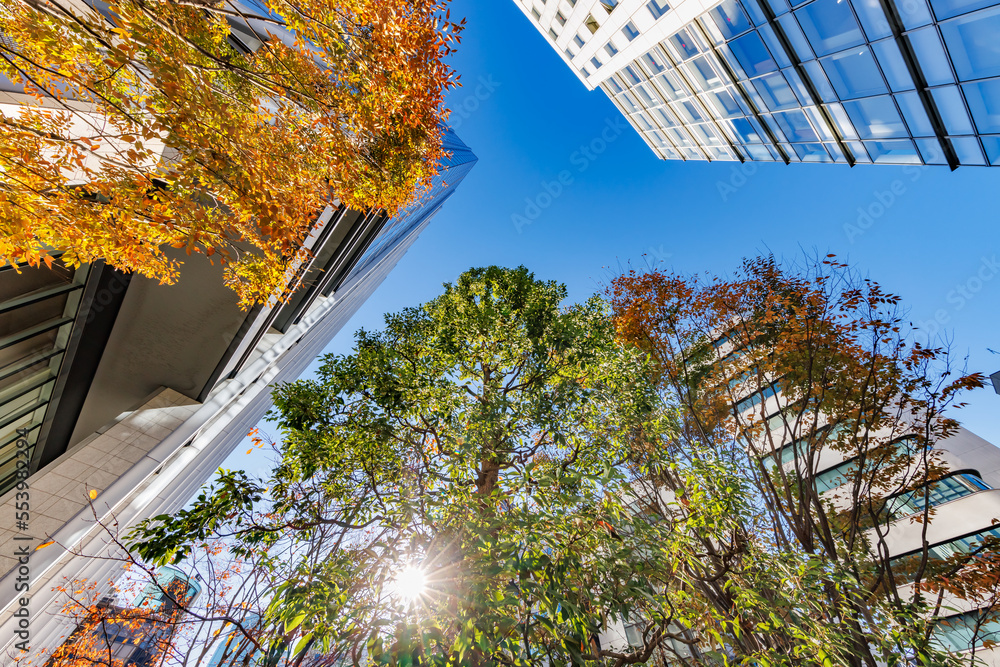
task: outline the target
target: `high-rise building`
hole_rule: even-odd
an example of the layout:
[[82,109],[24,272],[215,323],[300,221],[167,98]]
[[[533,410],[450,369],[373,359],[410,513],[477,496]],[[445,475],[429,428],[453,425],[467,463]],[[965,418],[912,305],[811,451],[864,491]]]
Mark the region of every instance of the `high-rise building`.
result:
[[113,597],[104,598],[80,618],[80,623],[60,648],[61,655],[52,655],[45,665],[53,667],[69,664],[93,664],[120,665],[124,667],[155,667],[161,664],[178,627],[176,620],[179,600],[189,605],[198,597],[202,589],[201,584],[174,567],[166,566],[157,571],[156,584],[150,583],[132,605],[119,605]]
[[995,0],[633,0],[513,0],[589,89],[601,88],[661,159],[802,162],[867,164],[1000,165],[1000,7]]
[[[16,642],[18,599],[30,596],[31,650],[57,647],[72,629],[58,614],[59,600],[53,586],[67,580],[105,581],[114,577],[116,564],[75,554],[98,554],[107,547],[93,519],[113,516],[121,532],[142,518],[175,511],[189,500],[268,410],[272,384],[296,379],[383,280],[478,160],[452,130],[445,128],[445,148],[450,152],[432,186],[416,203],[391,219],[382,211],[358,212],[334,202],[321,213],[306,244],[312,257],[298,269],[301,286],[286,300],[241,312],[234,293],[224,286],[220,268],[203,257],[186,257],[177,285],[163,285],[143,277],[131,277],[98,265],[73,270],[56,262],[49,268],[0,268],[0,467],[0,621],[0,651],[6,653]],[[29,569],[29,591],[18,588],[21,565]],[[23,523],[15,520],[20,502],[28,507]],[[47,537],[56,543],[34,552]]]

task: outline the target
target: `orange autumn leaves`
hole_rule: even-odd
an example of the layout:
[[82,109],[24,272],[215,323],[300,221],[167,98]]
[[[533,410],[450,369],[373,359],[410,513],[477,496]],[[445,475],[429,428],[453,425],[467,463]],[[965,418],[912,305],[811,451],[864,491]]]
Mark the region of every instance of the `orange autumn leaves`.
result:
[[316,216],[331,200],[358,209],[383,209],[393,214],[428,184],[442,155],[443,95],[458,82],[445,60],[457,43],[461,26],[447,19],[447,0],[386,3],[375,0],[270,0],[251,10],[234,2],[178,3],[143,0],[114,0],[103,13],[82,9],[82,3],[26,0],[8,4],[0,14],[0,69],[19,91],[9,104],[0,104],[0,256],[7,262],[37,264],[59,252],[70,265],[103,259],[117,268],[167,282],[176,280],[183,255],[201,253],[225,264],[225,278],[245,308],[281,292]]

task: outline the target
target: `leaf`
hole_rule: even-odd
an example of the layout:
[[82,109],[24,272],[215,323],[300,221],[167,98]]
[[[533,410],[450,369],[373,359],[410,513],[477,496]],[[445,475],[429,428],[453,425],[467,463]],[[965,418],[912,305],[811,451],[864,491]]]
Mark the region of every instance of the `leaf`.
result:
[[98,491],[93,489],[89,491],[89,496],[91,500],[92,500],[96,499],[98,495]]
[[35,551],[42,549],[51,545],[54,544],[54,540],[50,540],[45,542],[38,545],[35,549]]

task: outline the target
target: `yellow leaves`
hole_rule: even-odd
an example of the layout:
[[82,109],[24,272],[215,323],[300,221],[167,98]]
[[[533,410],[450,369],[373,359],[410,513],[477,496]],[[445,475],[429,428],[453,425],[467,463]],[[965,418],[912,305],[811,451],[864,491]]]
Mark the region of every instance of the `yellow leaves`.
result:
[[35,551],[37,551],[52,545],[53,543],[54,545],[54,540],[49,540],[38,545],[35,549]]
[[98,495],[98,491],[93,489],[89,491],[89,498],[92,500],[96,499]]

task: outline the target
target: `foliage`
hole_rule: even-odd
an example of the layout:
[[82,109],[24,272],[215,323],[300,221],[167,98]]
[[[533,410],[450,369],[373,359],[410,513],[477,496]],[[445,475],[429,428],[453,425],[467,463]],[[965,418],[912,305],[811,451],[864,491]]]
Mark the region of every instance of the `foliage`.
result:
[[393,213],[430,182],[442,153],[440,126],[443,95],[457,80],[443,59],[453,51],[461,26],[446,19],[446,0],[331,0],[203,1],[115,0],[88,4],[58,0],[16,0],[0,9],[0,72],[10,80],[22,105],[0,109],[0,152],[4,186],[0,191],[0,257],[8,262],[48,263],[56,252],[72,265],[103,259],[115,267],[169,282],[176,280],[180,261],[168,246],[220,259],[226,267],[225,278],[245,306],[271,297],[285,286],[316,215],[332,200],[357,209],[381,208]]
[[[699,279],[655,271],[625,273],[609,289],[618,334],[654,358],[660,390],[682,408],[681,438],[672,451],[678,460],[708,456],[741,473],[748,486],[748,508],[732,531],[744,534],[748,544],[720,542],[710,531],[704,541],[719,566],[691,582],[730,626],[725,639],[735,651],[755,652],[763,637],[746,629],[747,612],[732,597],[763,595],[769,608],[787,609],[769,598],[800,587],[815,599],[798,601],[763,628],[786,659],[794,659],[808,636],[823,637],[823,650],[834,663],[857,665],[895,664],[905,655],[927,665],[951,661],[932,636],[935,626],[954,611],[995,598],[995,578],[981,575],[997,568],[997,542],[987,539],[974,550],[943,560],[932,559],[926,532],[936,512],[927,490],[949,472],[947,456],[938,445],[957,433],[958,423],[945,413],[962,391],[982,385],[981,375],[955,373],[945,349],[926,347],[914,341],[897,298],[830,256],[799,267],[781,267],[771,256],[747,260],[732,278]],[[915,553],[905,559],[891,561],[888,533],[908,535]],[[759,550],[753,576],[765,575],[754,583],[732,562],[748,551]],[[662,486],[686,496],[689,481],[667,475]],[[905,493],[915,499],[913,511],[900,511]],[[850,461],[833,474],[818,475],[838,461]],[[718,503],[717,492],[709,492],[703,502]],[[808,634],[798,632],[808,617]]]
[[[990,552],[932,563],[924,545],[924,573],[915,586],[895,580],[872,522],[887,525],[885,512],[861,510],[898,490],[912,491],[946,467],[933,451],[899,450],[891,444],[904,431],[928,443],[952,434],[957,426],[941,412],[955,391],[980,381],[974,376],[935,384],[928,364],[946,354],[900,343],[902,325],[891,313],[897,301],[872,285],[854,289],[844,266],[826,263],[812,276],[783,271],[767,258],[747,263],[735,279],[708,283],[656,273],[624,276],[613,285],[611,308],[597,298],[566,308],[564,287],[536,280],[524,269],[472,269],[430,303],[387,316],[384,331],[359,333],[353,355],[326,357],[316,379],[281,386],[275,394],[275,416],[282,428],[279,464],[266,482],[226,472],[184,512],[144,522],[129,539],[132,552],[155,563],[186,562],[217,539],[264,571],[271,587],[259,597],[261,664],[307,665],[312,660],[391,665],[685,664],[690,665],[957,665],[962,661],[933,640],[951,599],[938,595],[945,580],[931,573],[948,566],[949,595],[959,595],[962,580],[986,601]],[[786,413],[782,425],[817,448],[878,456],[878,463],[846,472],[861,489],[848,501],[820,492],[809,469],[766,465],[760,416],[732,409],[743,391],[770,383],[779,371],[789,403],[811,409]],[[721,358],[729,350],[710,344],[728,328],[740,332],[741,368]],[[839,420],[841,435],[825,440],[817,433],[816,418]],[[863,392],[865,367],[880,380]],[[405,592],[422,577],[426,587],[411,598]],[[802,370],[831,368],[820,380]]]

